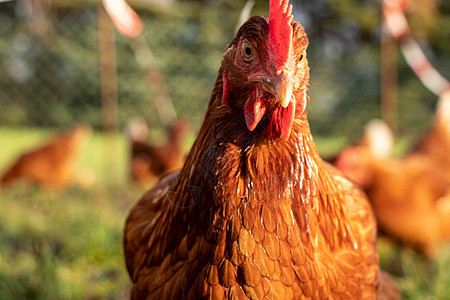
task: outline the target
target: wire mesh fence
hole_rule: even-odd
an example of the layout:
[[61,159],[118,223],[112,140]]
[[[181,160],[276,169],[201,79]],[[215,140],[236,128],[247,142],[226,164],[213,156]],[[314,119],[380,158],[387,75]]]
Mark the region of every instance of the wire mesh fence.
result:
[[[102,126],[97,2],[61,2],[43,1],[46,5],[38,5],[39,1],[13,1],[0,4],[0,81],[0,126],[22,126],[65,127],[85,121],[97,129]],[[298,1],[295,5],[294,15],[305,27],[310,39],[308,58],[311,70],[309,115],[313,133],[325,136],[336,135],[357,136],[368,119],[380,116],[380,3],[366,0],[356,4],[346,1]],[[235,25],[244,1],[150,1],[132,2],[145,24],[143,34],[166,81],[168,91],[178,115],[190,119],[195,129],[199,127],[215,81],[221,57],[226,45],[232,38]],[[162,124],[153,100],[154,94],[137,62],[132,49],[125,38],[116,33],[118,109],[118,123],[121,128],[130,117],[143,116],[152,128],[160,128]],[[399,117],[399,132],[417,132],[426,127],[432,115],[436,98],[421,85],[400,58]],[[448,44],[429,45],[429,50],[438,50],[432,57],[449,76]],[[266,3],[257,2],[253,14],[266,14]]]

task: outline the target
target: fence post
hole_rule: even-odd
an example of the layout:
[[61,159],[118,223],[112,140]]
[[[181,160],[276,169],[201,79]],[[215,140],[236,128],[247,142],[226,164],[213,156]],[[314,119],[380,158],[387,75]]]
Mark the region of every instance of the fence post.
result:
[[119,151],[117,135],[118,131],[118,103],[117,80],[116,54],[115,39],[115,29],[100,0],[98,2],[98,24],[99,46],[100,76],[101,92],[102,114],[102,122],[104,134],[104,138],[103,142],[104,148],[104,171],[106,180],[113,179],[117,184],[118,180],[118,168],[117,164]]
[[118,129],[117,86],[116,56],[115,37],[115,30],[101,2],[99,0],[98,9],[98,24],[99,42],[100,74],[101,90],[102,112],[102,122],[104,131],[116,133]]
[[[382,21],[381,40],[381,61],[380,74],[381,104],[380,102],[381,110],[381,117],[391,128],[395,136],[397,135],[398,125],[397,107],[398,89],[398,49],[395,41],[390,33],[384,21]],[[383,4],[382,9],[385,10],[386,8]]]

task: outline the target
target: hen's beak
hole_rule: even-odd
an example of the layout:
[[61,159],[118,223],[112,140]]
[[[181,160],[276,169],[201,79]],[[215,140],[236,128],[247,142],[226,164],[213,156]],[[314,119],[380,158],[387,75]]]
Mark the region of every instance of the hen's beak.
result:
[[252,79],[252,81],[258,81],[262,83],[262,89],[267,92],[273,95],[284,109],[287,107],[291,101],[293,88],[293,83],[290,74],[284,70],[279,76],[275,78],[267,76],[258,76]]

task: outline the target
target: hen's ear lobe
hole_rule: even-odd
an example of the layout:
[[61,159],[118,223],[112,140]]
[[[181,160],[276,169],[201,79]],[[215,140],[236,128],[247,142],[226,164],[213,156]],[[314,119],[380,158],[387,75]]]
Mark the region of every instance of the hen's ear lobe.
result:
[[229,87],[229,81],[226,70],[223,71],[222,80],[223,84],[222,97],[222,105],[226,105],[228,101],[230,85]]
[[232,44],[225,52],[222,56],[221,67],[223,69],[222,76],[222,81],[223,85],[222,90],[222,105],[226,104],[229,97],[229,93],[231,90],[230,84],[229,77],[227,70],[233,67],[234,58],[236,50],[236,46]]

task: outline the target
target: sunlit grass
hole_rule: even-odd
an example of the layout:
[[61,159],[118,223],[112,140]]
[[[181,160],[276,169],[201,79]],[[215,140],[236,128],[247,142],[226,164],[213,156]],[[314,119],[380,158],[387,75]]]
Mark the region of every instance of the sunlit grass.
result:
[[378,249],[380,256],[380,264],[382,268],[394,276],[403,295],[403,299],[434,299],[438,300],[443,299],[450,299],[450,274],[449,270],[450,262],[450,243],[442,244],[435,259],[429,259],[411,249],[406,249],[394,244],[385,238],[380,238],[378,242]]
[[130,206],[139,198],[143,191],[137,188],[105,188],[98,186],[87,189],[75,187],[64,190],[50,191],[24,185],[17,185],[12,188],[3,190],[1,195],[0,228],[0,299],[123,299],[129,288],[129,279],[125,268],[122,249],[122,232],[126,216]]

